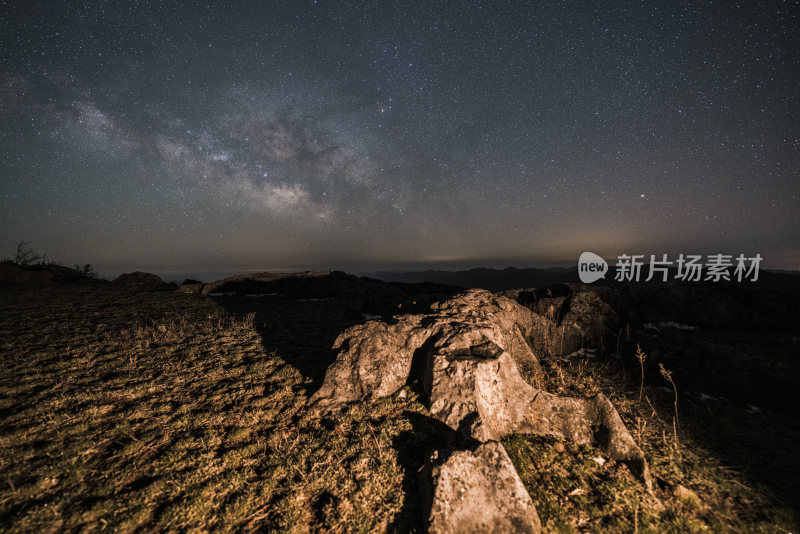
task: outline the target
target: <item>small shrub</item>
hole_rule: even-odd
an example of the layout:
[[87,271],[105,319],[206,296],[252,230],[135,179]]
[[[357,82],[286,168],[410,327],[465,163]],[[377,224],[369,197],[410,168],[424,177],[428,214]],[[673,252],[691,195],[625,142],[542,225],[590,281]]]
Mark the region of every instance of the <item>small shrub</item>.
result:
[[16,251],[12,260],[15,264],[22,266],[26,266],[34,264],[42,258],[31,248],[31,244],[29,241],[21,240],[16,244],[17,246]]

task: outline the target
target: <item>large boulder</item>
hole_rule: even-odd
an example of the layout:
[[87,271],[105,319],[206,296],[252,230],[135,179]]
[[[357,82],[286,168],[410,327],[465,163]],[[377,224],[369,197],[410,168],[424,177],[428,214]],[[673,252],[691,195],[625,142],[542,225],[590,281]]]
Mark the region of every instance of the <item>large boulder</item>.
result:
[[522,379],[511,356],[494,342],[488,340],[483,343],[467,348],[446,348],[438,350],[435,357],[430,359],[430,370],[425,374],[431,378],[426,385],[432,416],[465,435],[479,441],[498,440],[518,429],[527,416],[529,406],[537,391]]
[[408,315],[401,318],[396,324],[390,325],[382,322],[372,321],[352,327],[337,337],[332,348],[338,351],[337,359],[328,369],[322,386],[313,396],[311,401],[314,406],[325,411],[332,411],[349,402],[360,400],[369,401],[392,394],[406,384],[411,368],[414,354],[430,335],[430,329],[420,326],[420,316]]
[[431,481],[433,486],[428,525],[428,531],[432,533],[540,533],[540,521],[532,500],[516,472],[509,457],[501,444],[495,441],[488,441],[471,450],[451,451],[436,451],[430,460]]
[[552,293],[545,293],[529,291],[519,293],[516,299],[534,311],[530,341],[535,351],[543,357],[559,357],[573,352],[583,347],[594,347],[602,345],[605,336],[618,321],[618,317],[612,308],[593,291],[577,289],[572,293],[564,294],[564,288],[573,291],[566,286],[559,286],[559,290]]
[[567,310],[560,322],[561,327],[572,327],[578,331],[584,344],[593,344],[600,343],[605,333],[617,323],[618,319],[613,309],[601,299],[597,293],[590,291],[579,291],[569,299]]
[[435,327],[437,339],[433,350],[451,350],[468,349],[490,340],[508,353],[517,364],[529,366],[538,366],[538,359],[527,341],[534,327],[533,315],[525,307],[510,299],[496,295],[484,290],[471,290],[461,295],[431,306],[431,313],[423,321],[427,324]]
[[[495,296],[485,290],[473,290],[457,297],[432,306],[429,314],[403,315],[393,324],[375,321],[352,327],[338,337],[333,347],[338,352],[336,360],[328,369],[322,386],[310,399],[312,405],[325,411],[332,411],[342,407],[345,403],[358,400],[370,400],[392,394],[407,383],[415,356],[425,364],[434,352],[452,353],[490,342],[507,352],[514,360],[527,365],[537,365],[537,360],[526,341],[532,324],[530,311],[510,299]],[[430,375],[425,381],[430,383]]]

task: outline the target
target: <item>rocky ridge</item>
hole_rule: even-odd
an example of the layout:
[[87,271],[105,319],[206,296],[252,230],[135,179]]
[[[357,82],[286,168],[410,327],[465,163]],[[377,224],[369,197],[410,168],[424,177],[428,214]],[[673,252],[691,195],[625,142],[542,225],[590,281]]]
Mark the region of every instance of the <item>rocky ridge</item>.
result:
[[389,322],[371,321],[349,328],[335,340],[334,349],[338,351],[336,360],[328,369],[322,387],[309,399],[310,406],[324,414],[334,412],[354,401],[369,402],[394,393],[408,383],[420,382],[432,416],[464,436],[466,445],[460,450],[438,450],[429,461],[430,481],[432,485],[428,526],[430,532],[491,532],[509,530],[538,533],[540,523],[534,507],[499,440],[513,433],[537,434],[568,439],[599,448],[612,459],[625,463],[651,492],[652,484],[646,460],[609,400],[602,393],[590,398],[563,398],[535,388],[520,375],[520,369],[536,369],[542,355],[561,354],[599,336],[614,317],[610,308],[592,293],[579,293],[545,305],[550,312],[543,315],[509,298],[474,289],[430,306],[426,313],[402,315]]

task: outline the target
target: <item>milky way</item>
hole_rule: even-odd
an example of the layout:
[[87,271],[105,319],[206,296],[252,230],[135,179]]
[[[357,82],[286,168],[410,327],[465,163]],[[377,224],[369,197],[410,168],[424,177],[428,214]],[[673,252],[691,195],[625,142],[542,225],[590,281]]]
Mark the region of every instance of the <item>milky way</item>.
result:
[[633,3],[374,2],[298,2],[191,5],[142,2],[16,3],[0,6],[0,170],[0,255],[8,255],[20,238],[63,263],[93,263],[104,273],[143,267],[158,271],[335,268],[354,270],[403,266],[529,265],[574,262],[584,249],[602,254],[761,253],[767,266],[800,268],[800,2],[707,5],[649,1]]

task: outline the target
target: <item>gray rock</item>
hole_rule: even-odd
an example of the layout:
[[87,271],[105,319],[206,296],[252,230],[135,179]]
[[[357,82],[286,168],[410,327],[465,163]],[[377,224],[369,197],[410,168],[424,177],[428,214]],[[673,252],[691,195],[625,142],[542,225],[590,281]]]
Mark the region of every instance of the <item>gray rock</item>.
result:
[[453,352],[460,349],[469,350],[474,346],[490,341],[501,347],[516,361],[537,366],[538,361],[526,341],[532,322],[530,311],[509,299],[497,297],[485,290],[473,290],[457,297],[432,306],[429,314],[402,315],[395,324],[373,321],[352,327],[341,334],[334,343],[333,349],[338,351],[336,361],[328,368],[322,387],[310,399],[311,405],[324,411],[334,411],[348,402],[359,400],[371,400],[394,393],[407,383],[415,354],[425,362],[438,350]]
[[582,340],[585,335],[601,335],[610,309],[592,295],[577,294],[560,325],[507,298],[476,289],[432,306],[427,314],[401,316],[395,324],[372,321],[348,329],[336,339],[337,360],[328,368],[322,387],[309,399],[312,406],[329,413],[353,401],[371,401],[394,393],[409,381],[411,370],[419,368],[431,415],[467,438],[467,442],[486,442],[473,451],[454,451],[432,471],[435,487],[429,525],[432,532],[539,532],[539,520],[528,495],[498,440],[515,432],[554,436],[598,447],[609,457],[627,464],[652,492],[652,484],[646,461],[611,404],[602,394],[588,399],[563,398],[538,390],[526,382],[519,373],[518,365],[538,365],[538,360],[527,341],[541,328],[578,332]]
[[578,291],[570,295],[534,300],[525,302],[534,312],[532,321],[533,325],[530,338],[531,344],[536,352],[542,356],[557,357],[569,354],[583,347],[594,347],[602,344],[606,332],[617,323],[618,317],[611,307],[607,304],[593,291]]
[[495,441],[488,441],[471,450],[446,452],[438,450],[430,460],[431,480],[433,484],[432,501],[428,522],[428,531],[432,533],[540,533],[540,521],[530,496],[516,472],[510,459],[501,444]]
[[578,291],[569,301],[567,311],[559,324],[564,327],[571,327],[577,330],[585,345],[593,345],[602,342],[602,338],[609,329],[618,322],[618,317],[611,307],[600,298],[596,293],[589,291]]
[[[334,411],[353,401],[370,401],[393,394],[408,382],[414,358],[421,358],[422,382],[428,398],[431,415],[465,436],[479,441],[498,440],[514,432],[555,436],[598,447],[613,459],[627,462],[650,488],[650,478],[644,458],[610,402],[602,395],[587,399],[563,398],[535,389],[520,376],[517,363],[539,362],[525,340],[535,327],[536,314],[511,300],[482,290],[472,290],[444,302],[434,304],[428,314],[401,316],[395,324],[373,321],[352,327],[338,337],[333,348],[338,351],[336,360],[328,369],[322,386],[310,399],[311,406],[324,412]],[[594,297],[579,294],[574,300],[572,324],[590,331],[602,323],[590,319],[608,313]]]
[[636,444],[613,405],[602,393],[589,398],[577,398],[561,397],[542,391],[537,390],[533,401],[529,404],[527,416],[517,429],[518,432],[569,439],[579,444],[591,445],[603,451],[612,459],[625,463],[633,473],[643,481],[648,490],[652,492],[652,481],[647,463],[641,450]]
[[652,489],[650,473],[642,452],[636,444],[610,401],[602,393],[590,398],[563,398],[534,388],[522,379],[512,358],[492,341],[486,341],[468,348],[441,348],[432,353],[429,365],[430,378],[427,382],[431,415],[464,435],[480,441],[497,440],[516,432],[563,438],[598,448],[611,458],[626,463],[632,472],[644,482],[648,490]]
[[537,392],[522,379],[511,356],[494,342],[487,340],[481,344],[466,348],[445,348],[437,350],[430,360],[430,378],[427,382],[431,415],[465,435],[481,441],[498,440],[518,429],[527,416],[529,405]]
[[508,298],[496,296],[485,290],[472,290],[447,301],[435,304],[431,308],[431,314],[426,317],[426,322],[435,324],[438,338],[435,349],[445,348],[455,350],[479,345],[488,340],[503,348],[517,364],[538,365],[538,360],[527,341],[533,328],[533,314],[525,307]]
[[311,406],[327,413],[343,407],[346,403],[358,400],[369,401],[392,394],[405,385],[408,379],[414,354],[430,335],[429,330],[420,326],[420,316],[404,316],[394,325],[373,321],[352,327],[337,337],[332,349],[339,351],[336,360],[328,369],[322,386],[310,399]]

